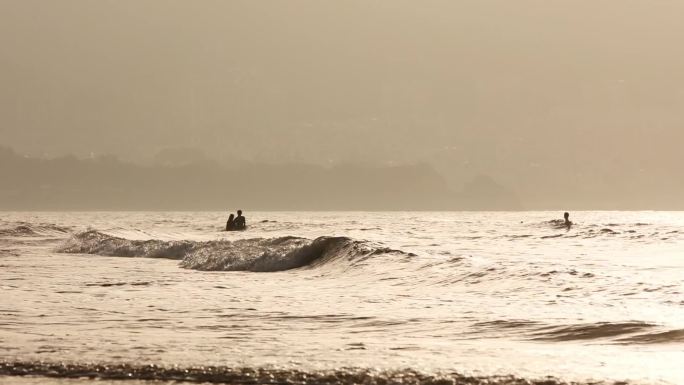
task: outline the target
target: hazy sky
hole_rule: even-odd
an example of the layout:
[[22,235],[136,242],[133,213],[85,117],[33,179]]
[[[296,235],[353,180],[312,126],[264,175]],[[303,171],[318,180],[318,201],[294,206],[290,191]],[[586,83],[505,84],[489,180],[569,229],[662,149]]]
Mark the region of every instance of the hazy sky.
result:
[[684,102],[684,1],[578,0],[312,1],[34,0],[0,0],[0,143],[31,154],[111,153],[132,159],[146,159],[164,147],[197,147],[213,157],[227,159],[233,157],[265,161],[345,162],[431,162],[450,178],[484,172],[509,185],[538,183],[551,173],[550,184],[594,173],[596,180],[607,177],[629,180],[639,171],[659,180],[683,178]]

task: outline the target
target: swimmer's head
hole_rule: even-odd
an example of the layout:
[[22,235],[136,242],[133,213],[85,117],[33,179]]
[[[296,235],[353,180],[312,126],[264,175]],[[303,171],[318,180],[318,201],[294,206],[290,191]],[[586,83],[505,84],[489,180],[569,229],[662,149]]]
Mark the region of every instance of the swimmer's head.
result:
[[567,212],[564,213],[564,218],[567,220],[568,219],[570,214]]

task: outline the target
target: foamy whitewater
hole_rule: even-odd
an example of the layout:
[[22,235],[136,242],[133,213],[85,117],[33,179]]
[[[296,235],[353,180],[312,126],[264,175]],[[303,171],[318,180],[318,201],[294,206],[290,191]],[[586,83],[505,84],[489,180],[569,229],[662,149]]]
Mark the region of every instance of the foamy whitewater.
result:
[[568,230],[557,221],[563,212],[479,213],[440,212],[374,213],[247,212],[248,232],[223,232],[228,213],[115,213],[2,213],[0,219],[0,384],[81,384],[96,378],[103,384],[126,378],[131,384],[149,380],[267,384],[552,384],[626,381],[635,384],[684,384],[684,212],[573,212],[574,226]]

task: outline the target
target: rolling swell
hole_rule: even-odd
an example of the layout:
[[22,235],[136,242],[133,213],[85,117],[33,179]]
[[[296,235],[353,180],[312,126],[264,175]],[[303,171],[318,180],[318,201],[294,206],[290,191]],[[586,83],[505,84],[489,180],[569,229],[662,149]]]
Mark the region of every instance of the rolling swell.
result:
[[316,267],[336,261],[346,261],[348,266],[377,254],[386,253],[403,253],[399,251],[372,247],[363,242],[344,237],[320,237],[313,240],[295,237],[260,238],[230,241],[222,240],[201,242],[185,240],[176,241],[150,240],[131,240],[113,236],[93,230],[76,234],[57,250],[58,252],[120,257],[162,258],[180,260],[180,267],[205,271],[236,271],[269,272],[282,271],[305,267]]
[[0,228],[0,237],[25,237],[48,236],[63,236],[72,230],[68,227],[60,226],[52,224],[33,224],[24,222],[20,222],[10,227]]
[[547,324],[546,322],[520,319],[483,321],[472,324],[470,332],[488,336],[492,338],[519,338],[523,340],[554,343],[563,342],[589,343],[594,342],[609,344],[629,345],[633,344],[644,345],[667,344],[675,344],[684,342],[684,329],[669,329],[665,326],[643,321],[605,322],[586,323],[559,325]]
[[530,336],[532,340],[555,342],[569,341],[592,340],[604,338],[610,338],[637,333],[641,333],[657,326],[646,322],[634,321],[632,322],[620,322],[616,323],[606,322],[600,322],[596,323],[545,327],[539,329]]

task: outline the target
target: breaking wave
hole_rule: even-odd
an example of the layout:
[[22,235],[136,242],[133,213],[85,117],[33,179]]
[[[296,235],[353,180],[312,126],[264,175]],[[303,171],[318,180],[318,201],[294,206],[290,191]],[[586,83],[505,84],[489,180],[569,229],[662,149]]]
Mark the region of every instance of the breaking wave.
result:
[[[315,385],[344,385],[348,384],[385,385],[391,384],[404,385],[453,385],[457,384],[484,385],[580,385],[585,383],[568,382],[552,377],[531,380],[510,375],[486,376],[470,376],[454,372],[439,374],[429,374],[410,369],[381,371],[358,368],[349,368],[333,370],[307,371],[292,369],[258,368],[237,368],[222,366],[166,367],[153,364],[144,365],[111,363],[107,364],[34,362],[18,361],[0,361],[0,375],[15,376],[45,376],[57,378],[86,378],[94,380],[137,380],[194,383],[212,383],[265,385],[282,384]],[[610,383],[592,381],[585,384],[595,385]]]
[[133,240],[117,237],[92,230],[76,234],[56,251],[64,253],[91,254],[103,256],[161,258],[180,260],[181,267],[205,271],[233,271],[274,272],[306,267],[313,267],[343,259],[352,265],[375,255],[396,253],[407,254],[400,251],[383,248],[375,248],[363,242],[344,237],[320,237],[313,240],[297,237],[259,238],[230,241],[226,240],[208,241],[203,242],[184,240],[177,241],[149,240]]

